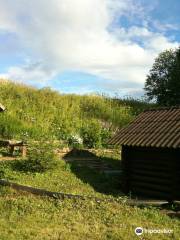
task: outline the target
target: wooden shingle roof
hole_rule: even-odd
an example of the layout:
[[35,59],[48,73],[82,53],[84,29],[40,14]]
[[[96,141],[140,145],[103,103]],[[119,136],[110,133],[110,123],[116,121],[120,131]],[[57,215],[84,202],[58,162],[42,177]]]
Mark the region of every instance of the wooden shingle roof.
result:
[[141,113],[130,125],[126,127],[121,129],[109,142],[109,144],[118,145],[136,146],[147,147],[161,147],[176,148],[180,148],[180,107],[174,107],[170,108],[167,108],[147,110]]

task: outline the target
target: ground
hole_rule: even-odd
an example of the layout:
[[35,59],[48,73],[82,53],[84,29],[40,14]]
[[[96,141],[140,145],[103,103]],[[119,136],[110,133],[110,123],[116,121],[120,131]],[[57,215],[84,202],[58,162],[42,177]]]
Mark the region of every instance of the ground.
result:
[[[67,163],[59,158],[56,168],[43,173],[39,173],[23,172],[19,166],[21,160],[1,162],[1,178],[5,178],[11,181],[18,183],[60,192],[85,195],[86,196],[95,196],[102,199],[102,201],[98,201],[91,199],[79,200],[81,199],[70,199],[58,200],[45,197],[39,197],[23,192],[17,192],[7,187],[0,187],[0,240],[22,240],[26,239],[39,240],[56,240],[60,239],[64,240],[79,239],[110,239],[117,240],[121,239],[128,240],[137,239],[157,239],[161,240],[172,239],[179,239],[180,235],[180,222],[178,219],[169,217],[157,209],[151,207],[145,208],[133,207],[126,205],[126,197],[123,197],[120,188],[120,181],[118,175],[110,175],[98,170],[88,168],[87,166],[78,166],[72,163]],[[142,227],[148,229],[168,229],[173,230],[173,234],[144,234],[143,238],[137,237],[134,231],[136,227]],[[120,164],[118,155],[111,156],[99,153],[100,161],[107,161],[114,168]],[[112,198],[112,201],[107,200]],[[109,157],[112,158],[108,161]],[[119,201],[116,201],[118,197]]]

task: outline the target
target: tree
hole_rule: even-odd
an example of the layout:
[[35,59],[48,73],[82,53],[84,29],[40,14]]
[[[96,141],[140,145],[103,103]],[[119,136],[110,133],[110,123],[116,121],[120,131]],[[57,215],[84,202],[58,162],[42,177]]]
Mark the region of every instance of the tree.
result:
[[146,95],[148,98],[148,100],[155,100],[159,105],[166,106],[180,105],[180,48],[176,48],[178,49],[172,50],[172,49],[164,51],[165,52],[160,53],[158,57],[156,58],[151,70],[149,74],[146,79],[145,86]]

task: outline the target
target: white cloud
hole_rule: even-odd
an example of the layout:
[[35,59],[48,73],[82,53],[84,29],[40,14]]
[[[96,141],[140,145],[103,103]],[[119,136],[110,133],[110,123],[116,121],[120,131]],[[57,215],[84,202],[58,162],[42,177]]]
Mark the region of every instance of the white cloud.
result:
[[9,68],[7,72],[8,73],[0,74],[0,78],[5,79],[13,79],[14,81],[18,81],[25,82],[30,84],[32,83],[36,83],[38,79],[38,83],[41,84],[44,86],[44,84],[45,84],[57,74],[55,71],[49,69],[44,67],[41,62],[32,63],[28,61],[27,62],[25,65],[21,66],[14,66]]
[[[129,14],[130,17],[138,16],[146,22],[144,10],[140,5],[136,5],[134,0],[51,0],[33,0],[29,1],[25,0],[0,0],[0,29],[15,33],[22,45],[22,47],[28,56],[36,63],[38,59],[42,59],[42,63],[28,69],[27,64],[23,66],[11,66],[7,72],[1,75],[14,79],[19,79],[23,81],[50,81],[55,74],[65,70],[81,71],[99,76],[105,79],[104,85],[121,86],[124,81],[143,84],[146,75],[149,69],[158,53],[165,49],[177,46],[177,42],[171,42],[166,37],[159,33],[155,33],[149,30],[148,26],[136,27],[135,26],[128,29],[124,29],[119,26],[111,31],[107,31],[112,24],[118,17]],[[135,40],[139,39],[142,43],[141,45]]]
[[178,30],[180,26],[179,24],[164,23],[159,22],[161,21],[155,20],[153,23],[154,27],[161,32],[166,32],[168,30]]

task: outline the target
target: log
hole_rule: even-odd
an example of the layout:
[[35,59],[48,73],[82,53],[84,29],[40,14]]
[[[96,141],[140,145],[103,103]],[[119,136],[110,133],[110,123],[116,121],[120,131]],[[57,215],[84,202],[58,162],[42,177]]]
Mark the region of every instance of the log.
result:
[[22,191],[29,192],[29,193],[41,196],[46,196],[62,200],[66,198],[71,199],[79,199],[84,200],[89,199],[94,200],[98,202],[106,201],[111,202],[118,202],[127,204],[133,206],[158,206],[169,203],[165,200],[156,200],[150,199],[152,200],[142,199],[139,200],[135,199],[124,199],[125,195],[120,196],[123,198],[114,199],[116,198],[104,198],[106,199],[96,197],[79,195],[71,194],[56,192],[48,191],[44,189],[35,188],[28,186],[26,186],[12,182],[8,181],[4,179],[0,179],[0,185],[7,186],[8,186],[18,191]]

